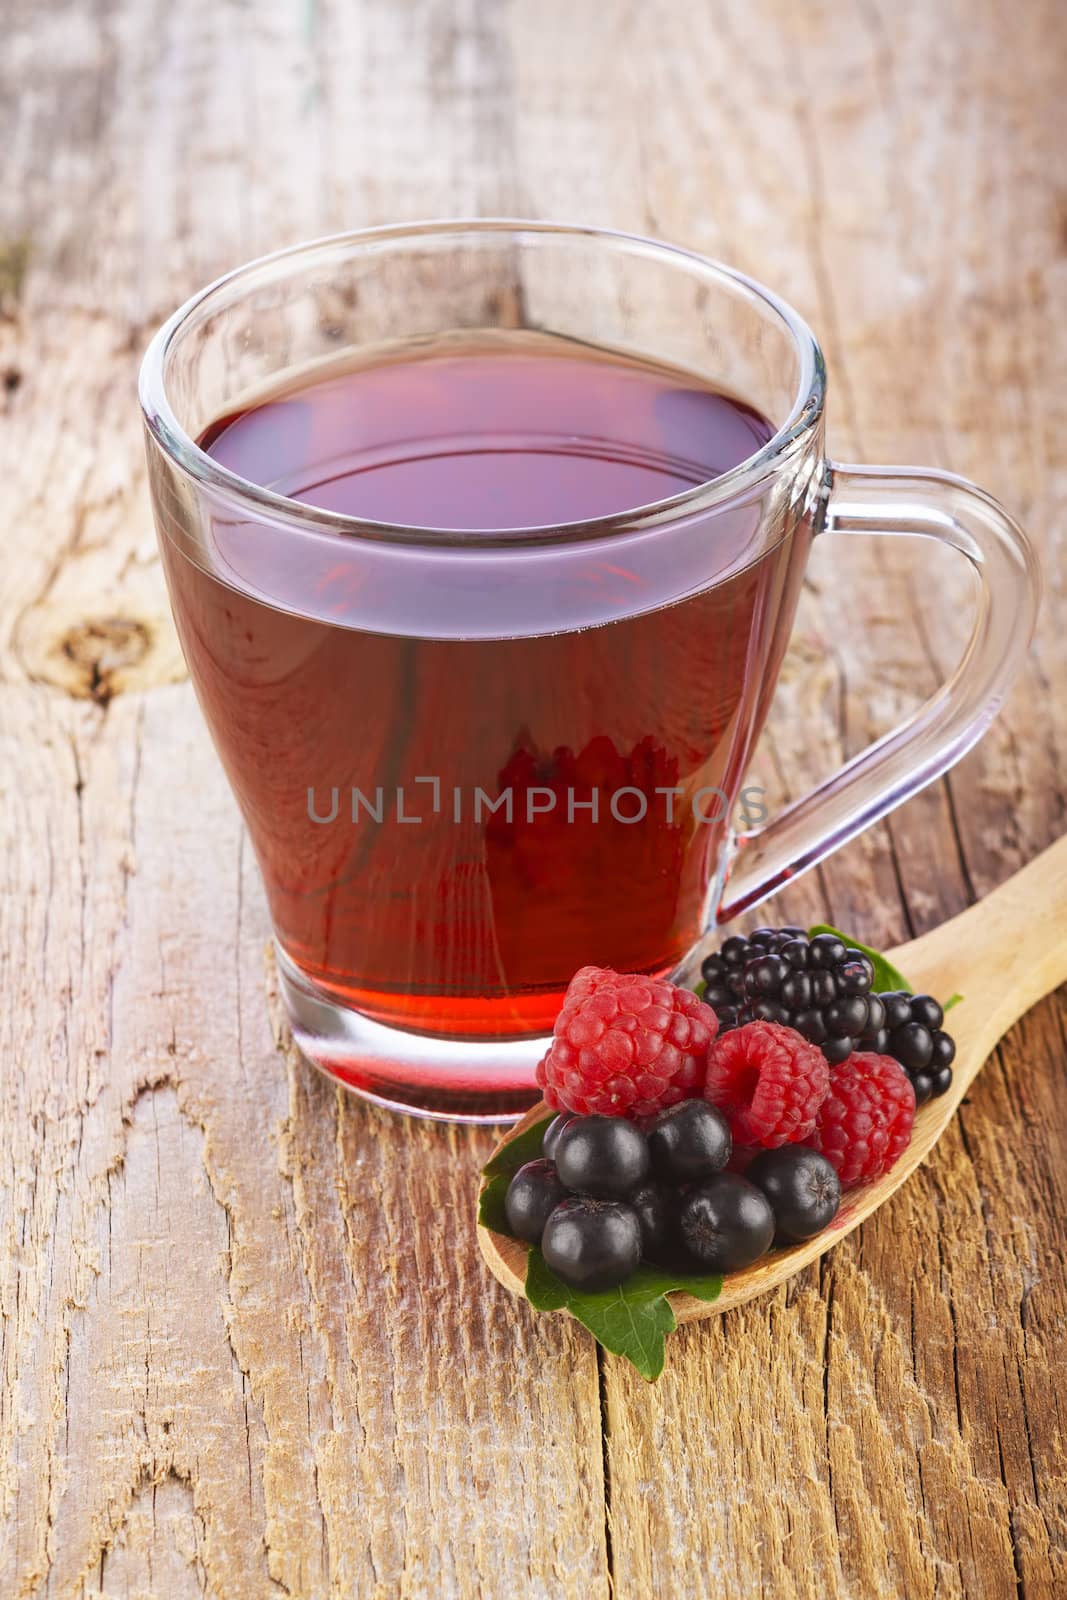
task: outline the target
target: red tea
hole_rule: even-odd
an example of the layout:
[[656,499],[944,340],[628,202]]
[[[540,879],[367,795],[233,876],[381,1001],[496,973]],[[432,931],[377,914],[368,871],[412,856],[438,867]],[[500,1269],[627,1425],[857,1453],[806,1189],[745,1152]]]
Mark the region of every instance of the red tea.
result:
[[[200,445],[242,478],[313,506],[378,523],[453,531],[411,542],[385,531],[319,533],[313,546],[268,525],[218,514],[196,561],[163,540],[177,624],[200,701],[250,829],[282,949],[326,996],[389,1024],[456,1037],[516,1037],[548,1028],[572,973],[587,962],[658,974],[670,970],[696,938],[783,652],[806,554],[807,529],[794,508],[755,503],[731,515],[699,516],[628,539],[595,522],[678,495],[737,466],[770,439],[772,426],[745,404],[690,374],[539,335],[496,335],[404,349],[381,361],[320,369],[213,422]],[[560,551],[553,576],[522,552],[492,564],[503,530],[543,528],[542,552]],[[552,545],[552,528],[589,520],[587,535]],[[431,559],[438,541],[451,562],[447,589]]]

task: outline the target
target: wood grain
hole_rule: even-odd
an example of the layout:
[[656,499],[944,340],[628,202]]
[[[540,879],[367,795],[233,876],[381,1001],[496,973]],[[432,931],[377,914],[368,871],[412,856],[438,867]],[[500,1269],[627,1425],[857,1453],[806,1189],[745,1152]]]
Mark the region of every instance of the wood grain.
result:
[[[265,913],[254,867],[183,675],[151,533],[133,387],[150,328],[193,288],[251,254],[337,227],[445,213],[561,215],[653,232],[729,259],[785,292],[820,332],[831,366],[830,449],[851,459],[916,460],[972,474],[1023,517],[1045,558],[1049,599],[1029,669],[994,731],[956,772],[803,882],[771,914],[830,919],[884,946],[925,931],[985,893],[1066,829],[1067,651],[1063,626],[1067,484],[1067,205],[1060,180],[1067,20],[1055,0],[787,6],[783,0],[573,3],[471,0],[156,1],[6,0],[0,56],[0,989],[0,1594],[21,1597],[168,1596],[623,1596],[1053,1596],[1067,1589],[1067,1483],[1063,1466],[1065,998],[1036,1008],[1001,1046],[926,1168],[830,1257],[766,1298],[674,1336],[663,1379],[649,1388],[559,1319],[534,1318],[484,1273],[472,1236],[473,1177],[490,1139],[395,1122],[338,1097],[293,1057],[264,963]],[[961,645],[969,595],[957,571],[855,540],[817,551],[771,728],[751,774],[777,797],[797,793],[927,693]]]

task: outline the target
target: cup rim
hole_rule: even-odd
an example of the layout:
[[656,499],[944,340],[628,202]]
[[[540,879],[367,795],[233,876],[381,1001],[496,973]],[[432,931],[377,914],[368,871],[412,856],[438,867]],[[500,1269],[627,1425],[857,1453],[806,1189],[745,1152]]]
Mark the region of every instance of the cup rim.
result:
[[[160,448],[190,478],[240,512],[255,511],[294,529],[394,544],[482,550],[517,545],[541,545],[612,537],[710,510],[752,494],[797,453],[822,414],[826,388],[825,359],[810,326],[783,298],[740,270],[681,246],[629,232],[581,224],[513,218],[452,218],[390,224],[325,235],[257,257],[216,278],[185,301],[159,328],[147,347],[139,372],[138,393],[145,426]],[[799,359],[799,379],[789,415],[768,441],[728,471],[668,497],[627,510],[588,519],[495,531],[393,523],[327,510],[258,485],[218,462],[181,426],[168,398],[164,374],[167,354],[188,320],[211,300],[243,279],[269,281],[299,260],[339,249],[435,235],[491,233],[536,233],[598,240],[616,249],[672,261],[713,281],[739,288],[771,310],[790,335]]]

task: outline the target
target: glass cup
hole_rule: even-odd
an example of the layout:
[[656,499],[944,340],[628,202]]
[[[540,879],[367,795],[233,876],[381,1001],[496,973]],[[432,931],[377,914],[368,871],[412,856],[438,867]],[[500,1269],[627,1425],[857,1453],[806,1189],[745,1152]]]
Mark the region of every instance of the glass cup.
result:
[[[690,977],[702,938],[853,837],[945,771],[979,738],[997,710],[1030,642],[1039,597],[1036,564],[1023,532],[989,496],[961,478],[929,470],[830,464],[823,453],[824,361],[810,330],[784,302],[740,273],[676,247],[602,230],[516,221],[456,221],[368,230],[293,248],[238,269],[195,296],[155,335],[140,374],[152,497],[171,603],[197,695],[242,812],[267,886],[282,990],[296,1040],[309,1060],[367,1098],[410,1113],[459,1120],[508,1120],[535,1100],[534,1070],[569,978],[584,963]],[[239,477],[197,444],[218,420],[345,357],[363,360],[453,335],[523,337],[527,332],[695,373],[753,406],[777,431],[725,474],[620,515],[478,532],[355,519]],[[955,673],[917,713],[771,821],[744,780],[781,664],[812,539],[841,534],[917,535],[949,545],[971,562],[979,584],[973,633]],[[575,400],[560,393],[560,428]]]

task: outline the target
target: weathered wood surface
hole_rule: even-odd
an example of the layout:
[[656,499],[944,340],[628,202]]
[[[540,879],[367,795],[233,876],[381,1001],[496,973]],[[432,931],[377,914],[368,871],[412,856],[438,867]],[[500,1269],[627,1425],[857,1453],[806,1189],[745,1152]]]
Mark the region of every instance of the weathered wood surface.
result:
[[[781,908],[798,920],[817,912],[887,944],[928,928],[995,884],[1065,830],[1067,746],[1063,523],[1067,493],[1067,204],[1061,179],[1067,16],[1055,0],[797,6],[777,0],[581,5],[555,0],[266,0],[262,3],[6,0],[0,20],[0,973],[0,1593],[6,1596],[608,1596],[1038,1596],[1067,1592],[1067,1485],[1064,1458],[1065,998],[1035,1008],[995,1055],[927,1169],[822,1263],[765,1299],[675,1335],[662,1380],[650,1388],[560,1320],[536,1319],[491,1280],[475,1249],[469,1202],[487,1136],[408,1126],[338,1096],[293,1057],[264,965],[265,913],[254,870],[182,671],[154,550],[132,387],[149,330],[191,288],[250,254],[332,228],[428,214],[505,212],[578,217],[658,233],[730,259],[785,291],[822,334],[832,371],[831,444],[842,456],[935,463],[976,476],[1024,517],[1045,556],[1050,590],[1034,658],[1000,723],[956,773],[800,885]],[[968,586],[954,567],[920,575],[921,551],[838,544],[819,550],[757,781],[794,793],[926,693],[961,641]]]

